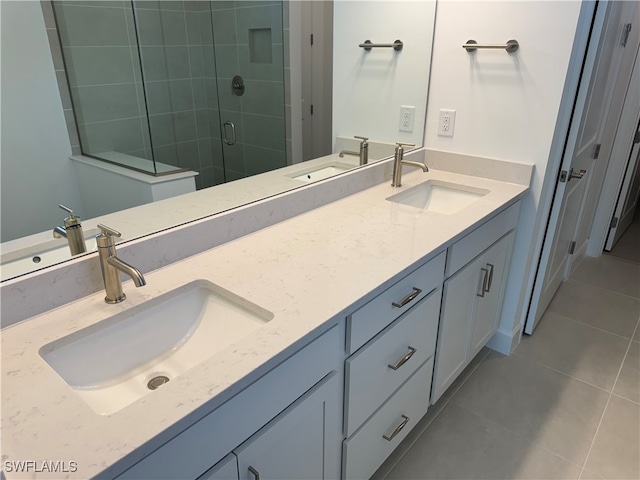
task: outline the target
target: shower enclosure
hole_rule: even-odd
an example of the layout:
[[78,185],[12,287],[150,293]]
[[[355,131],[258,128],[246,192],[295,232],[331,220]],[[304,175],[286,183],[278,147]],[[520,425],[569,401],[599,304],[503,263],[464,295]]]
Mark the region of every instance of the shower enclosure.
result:
[[53,4],[82,153],[89,156],[155,175],[161,175],[183,169],[199,172],[196,181],[197,188],[204,188],[282,167],[287,164],[285,114],[283,1],[159,1],[145,0],[71,1],[57,0]]

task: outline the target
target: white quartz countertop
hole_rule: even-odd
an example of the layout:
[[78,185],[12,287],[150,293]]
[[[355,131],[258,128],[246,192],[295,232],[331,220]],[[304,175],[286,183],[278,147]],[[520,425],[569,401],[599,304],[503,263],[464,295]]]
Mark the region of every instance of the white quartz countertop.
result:
[[[285,358],[336,323],[353,304],[387,286],[421,262],[431,258],[485,220],[525,194],[527,186],[436,170],[424,173],[405,167],[402,189],[395,189],[387,182],[147,274],[147,286],[135,289],[130,281],[123,283],[128,300],[115,306],[103,303],[103,291],[2,330],[2,462],[24,460],[77,462],[77,471],[62,474],[40,473],[20,474],[5,472],[7,478],[88,478],[96,475],[115,476],[221,404]],[[38,354],[39,347],[196,279],[206,279],[274,313],[274,318],[249,336],[232,345],[148,395],[111,415],[97,415]],[[488,194],[454,215],[427,212],[385,200],[389,196],[432,178],[489,190]]]

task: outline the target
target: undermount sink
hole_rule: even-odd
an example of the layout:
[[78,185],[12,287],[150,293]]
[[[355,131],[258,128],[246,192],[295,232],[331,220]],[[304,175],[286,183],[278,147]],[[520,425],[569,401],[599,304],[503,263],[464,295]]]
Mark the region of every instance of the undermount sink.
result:
[[326,163],[304,171],[299,171],[288,176],[294,179],[307,182],[312,182],[325,179],[354,168],[356,166],[345,163],[337,162],[332,162],[330,163]]
[[444,214],[453,214],[470,205],[490,192],[489,190],[446,182],[437,180],[430,180],[387,198],[386,200],[422,209],[426,211]]
[[272,313],[208,281],[198,280],[192,282],[41,347],[39,351],[40,355],[76,392],[97,414],[108,415],[121,409],[204,361],[227,346],[241,339],[273,318]]

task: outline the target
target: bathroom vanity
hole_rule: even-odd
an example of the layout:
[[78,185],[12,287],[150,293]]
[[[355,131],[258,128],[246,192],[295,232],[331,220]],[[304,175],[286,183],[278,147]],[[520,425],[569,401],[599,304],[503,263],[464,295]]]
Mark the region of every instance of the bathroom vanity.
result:
[[[401,189],[392,188],[388,181],[146,274],[147,286],[137,289],[125,281],[126,302],[106,306],[101,291],[2,330],[3,465],[7,478],[37,478],[39,474],[10,471],[18,460],[77,461],[77,471],[64,473],[40,472],[41,478],[250,478],[369,478],[498,329],[520,207],[531,173],[530,165],[513,166],[514,175],[483,172],[495,179],[447,171],[427,157],[431,172],[405,171]],[[74,345],[126,322],[158,303],[162,295],[175,296],[194,281],[210,284],[214,295],[263,319],[249,332],[218,346],[214,334],[203,361],[169,375],[168,383],[141,393],[129,403],[102,411],[79,394],[90,387],[74,385],[47,356],[61,346]],[[148,359],[149,373],[169,372],[172,355],[198,337],[199,319],[174,348]],[[139,331],[153,339],[153,324]]]

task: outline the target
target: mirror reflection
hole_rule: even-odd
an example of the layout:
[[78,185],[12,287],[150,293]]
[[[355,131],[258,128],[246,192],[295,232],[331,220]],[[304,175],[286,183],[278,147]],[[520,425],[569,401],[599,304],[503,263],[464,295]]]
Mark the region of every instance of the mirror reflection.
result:
[[195,188],[204,188],[286,166],[283,1],[264,1],[233,5],[223,2],[195,1],[153,1],[149,0],[92,2],[54,0],[53,7],[83,154],[158,175],[183,170],[194,172]]
[[[90,255],[94,228],[100,221],[120,227],[125,241],[210,215],[341,173],[392,154],[396,140],[422,144],[436,1],[280,1],[57,0],[42,3],[42,11],[22,12],[23,38],[31,31],[32,43],[53,56],[54,75],[46,76],[59,84],[73,157],[54,160],[69,163],[55,192],[27,187],[14,165],[16,152],[28,157],[27,148],[2,148],[2,280],[71,258],[66,238],[53,238],[52,230],[65,224],[68,216],[57,207],[65,203],[81,218]],[[399,51],[389,48],[366,50],[357,46],[366,40],[376,43],[392,42],[402,36],[404,47]],[[19,37],[3,24],[3,70],[12,57],[7,45]],[[21,216],[17,207],[22,201],[37,214]],[[44,72],[52,59],[34,58]],[[43,103],[44,117],[51,116],[53,106]],[[147,203],[162,201],[161,210],[153,210]],[[33,181],[38,172],[29,171],[29,183]],[[3,102],[3,117],[10,113]],[[3,17],[12,15],[5,7]]]

